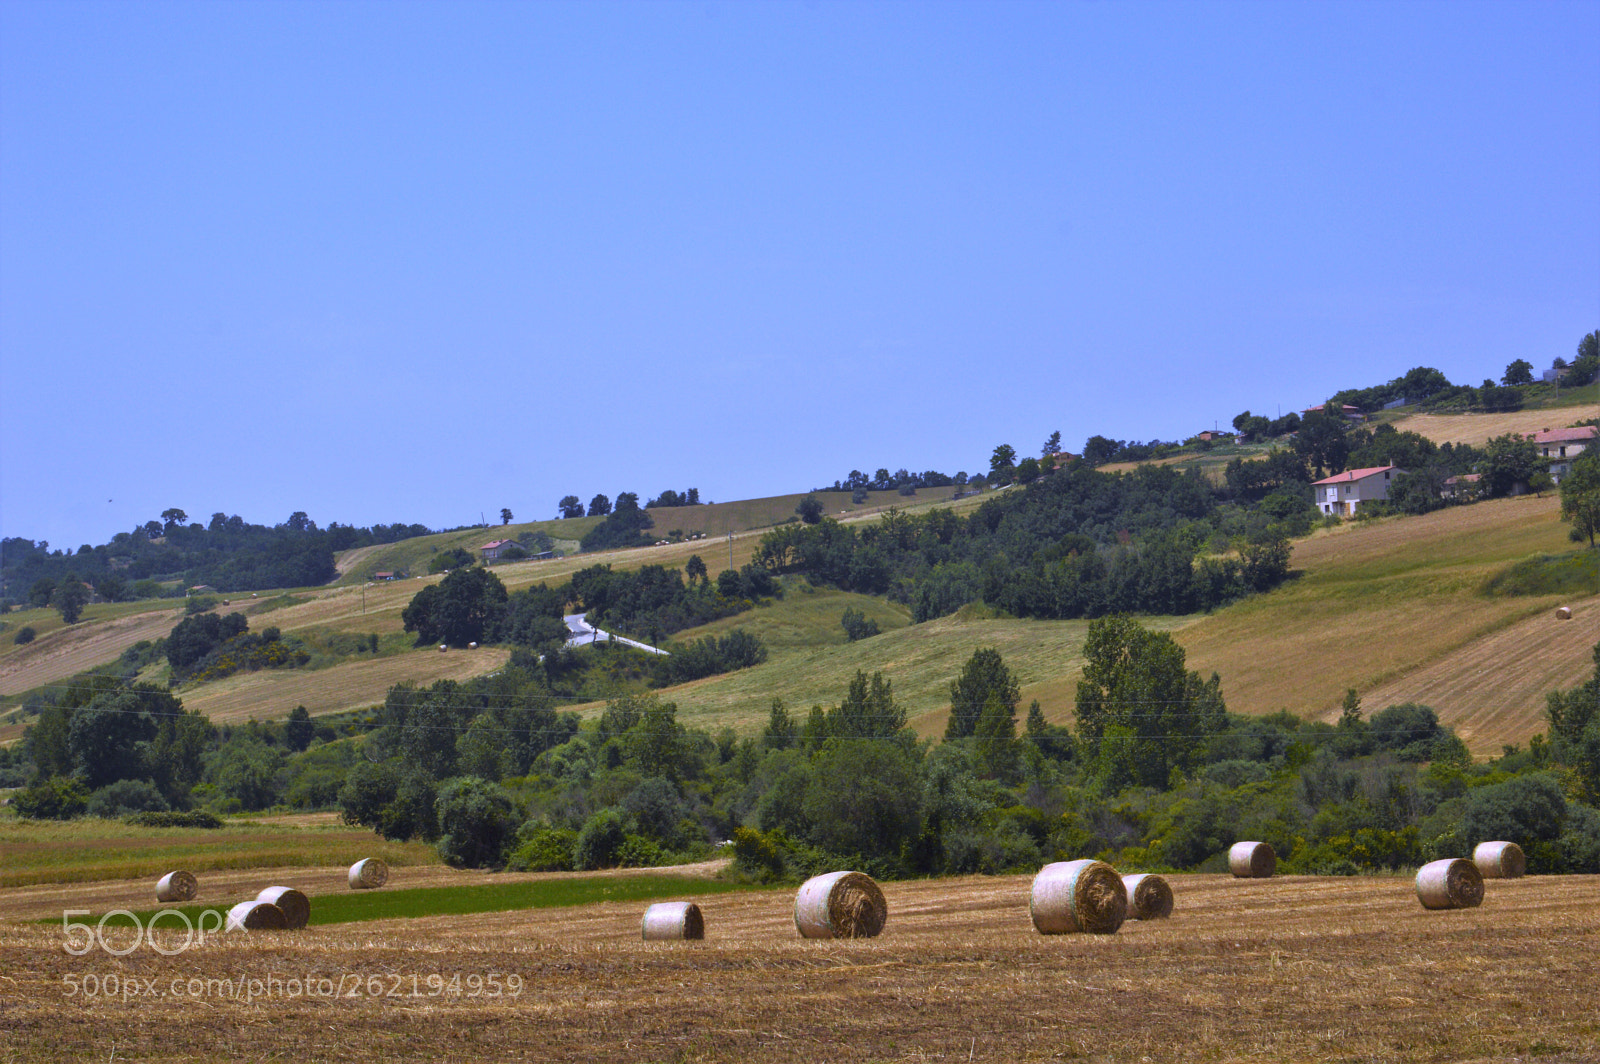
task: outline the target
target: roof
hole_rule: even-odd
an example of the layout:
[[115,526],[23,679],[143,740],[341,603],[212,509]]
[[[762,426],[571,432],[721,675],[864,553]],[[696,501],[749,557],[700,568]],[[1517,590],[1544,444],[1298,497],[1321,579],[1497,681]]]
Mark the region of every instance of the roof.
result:
[[1595,425],[1586,425],[1557,429],[1547,429],[1528,435],[1536,444],[1559,443],[1585,441],[1594,440],[1600,431]]
[[484,550],[490,550],[512,545],[513,541],[507,540],[497,540],[485,544],[479,549]]
[[1392,471],[1401,471],[1392,464],[1380,467],[1373,467],[1351,470],[1313,482],[1313,486],[1346,483],[1351,483],[1371,477],[1377,474]]

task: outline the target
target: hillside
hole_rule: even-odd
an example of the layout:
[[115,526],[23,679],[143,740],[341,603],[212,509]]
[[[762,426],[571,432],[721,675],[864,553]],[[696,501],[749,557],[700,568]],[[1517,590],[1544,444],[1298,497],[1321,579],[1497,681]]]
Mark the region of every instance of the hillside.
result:
[[[1570,549],[1554,497],[1525,497],[1324,529],[1294,545],[1291,582],[1208,615],[1144,621],[1176,632],[1194,670],[1219,673],[1230,710],[1258,715],[1282,709],[1327,720],[1351,686],[1363,696],[1368,713],[1403,700],[1432,704],[1480,757],[1541,731],[1544,696],[1553,687],[1571,687],[1586,676],[1600,602],[1576,600],[1574,620],[1556,625],[1552,597],[1488,598],[1478,592],[1487,578],[1518,559]],[[1024,705],[1036,697],[1052,722],[1070,722],[1086,622],[996,619],[980,608],[912,627],[906,609],[884,600],[811,587],[802,580],[777,604],[678,635],[683,641],[746,627],[768,643],[771,659],[760,667],[667,690],[688,724],[747,732],[760,727],[775,696],[796,712],[837,701],[856,669],[884,672],[922,735],[942,734],[949,682],[975,648],[995,646],[1019,675]],[[504,650],[446,654],[412,648],[399,614],[428,577],[369,584],[360,577],[376,568],[422,570],[437,551],[536,529],[570,544],[597,517],[468,530],[353,551],[338,560],[345,577],[337,585],[235,599],[224,609],[245,611],[255,629],[269,624],[309,640],[377,634],[381,653],[309,670],[254,673],[180,692],[186,704],[223,720],[280,718],[298,704],[322,714],[374,704],[399,680],[461,679],[493,670],[505,661]],[[748,563],[765,529],[790,519],[801,494],[656,511],[657,530],[705,531],[707,538],[648,548],[500,564],[493,569],[509,589],[562,581],[593,564],[680,566],[699,553],[713,572]],[[17,695],[110,660],[138,641],[162,637],[182,615],[168,601],[88,606],[83,623],[65,629],[53,610],[26,610],[7,615],[8,631],[32,624],[40,636],[25,647],[0,638],[0,694]],[[1413,416],[1402,423],[1457,441],[1543,426],[1551,411],[1471,419]],[[873,521],[891,507],[914,510],[946,504],[954,488],[906,496],[880,491],[853,505],[848,493],[818,493],[828,511],[846,522]],[[847,644],[837,620],[848,605],[880,621],[882,636]],[[0,724],[0,742],[17,738],[20,724]],[[982,504],[975,497],[952,504],[961,512]]]

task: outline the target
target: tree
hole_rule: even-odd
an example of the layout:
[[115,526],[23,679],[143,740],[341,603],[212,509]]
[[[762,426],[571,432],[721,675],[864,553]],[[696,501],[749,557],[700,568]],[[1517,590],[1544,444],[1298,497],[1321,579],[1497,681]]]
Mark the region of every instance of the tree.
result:
[[52,592],[50,604],[60,612],[63,622],[69,625],[74,624],[80,619],[84,605],[88,603],[89,594],[82,581],[73,573],[67,573]]
[[805,524],[816,524],[821,521],[824,511],[823,503],[814,495],[808,494],[800,502],[795,509]]
[[1482,476],[1480,487],[1486,497],[1493,498],[1509,495],[1520,485],[1527,486],[1540,465],[1538,452],[1533,440],[1516,433],[1508,433],[1491,439],[1485,444],[1484,457],[1479,469]]
[[1324,411],[1310,411],[1301,421],[1300,429],[1295,441],[1295,450],[1302,455],[1313,468],[1315,477],[1323,477],[1339,473],[1345,469],[1350,450],[1345,431],[1345,423],[1342,418]]
[[612,504],[608,497],[603,494],[596,494],[590,501],[587,512],[587,516],[606,516],[612,512]]
[[164,530],[168,531],[182,524],[188,520],[188,516],[185,511],[179,508],[174,507],[163,511],[160,516],[164,526]]
[[439,789],[435,805],[439,853],[446,863],[458,868],[499,868],[504,865],[506,852],[515,835],[521,819],[511,796],[496,784],[478,777],[467,776],[451,780]]
[[584,509],[577,495],[566,495],[558,502],[558,510],[562,519],[578,518],[584,516]]
[[1591,550],[1595,545],[1595,537],[1600,531],[1600,451],[1592,450],[1579,456],[1560,482],[1562,520],[1573,522],[1569,534],[1575,542],[1587,537]]
[[1195,673],[1185,671],[1185,653],[1166,632],[1150,632],[1125,615],[1091,620],[1084,650],[1085,663],[1077,691],[1078,730],[1108,787],[1130,782],[1164,789],[1173,769],[1187,770],[1196,763],[1207,734],[1219,731],[1226,718],[1217,675],[1204,681]]
[[847,636],[848,642],[853,642],[880,634],[880,627],[876,620],[867,618],[862,611],[847,606],[841,618],[841,624]]
[[1509,363],[1502,378],[1502,385],[1509,386],[1528,385],[1534,382],[1531,363],[1523,359],[1517,359]]
[[418,645],[437,643],[463,646],[470,642],[481,642],[498,625],[506,610],[509,595],[498,577],[484,567],[453,569],[440,583],[423,588],[401,612],[405,630],[418,632]]
[[502,525],[509,525],[513,518],[513,512],[508,508],[502,508],[500,511],[500,516],[502,521]]
[[990,466],[990,481],[1002,484],[1011,482],[1015,469],[1016,453],[1014,448],[1007,444],[1003,444],[996,447],[991,455]]
[[1061,451],[1061,433],[1058,429],[1050,435],[1043,444],[1041,452],[1041,459],[1050,458]]
[[697,583],[705,583],[709,582],[708,567],[700,555],[694,554],[686,561],[685,572],[691,587]]
[[1030,483],[1038,478],[1041,472],[1041,463],[1031,456],[1023,458],[1017,465],[1015,472],[1016,478],[1019,482],[1025,484]]
[[951,707],[945,734],[947,740],[961,738],[975,734],[977,723],[991,694],[996,695],[1014,724],[1016,706],[1020,699],[1020,686],[996,649],[980,648],[967,661],[958,677],[950,684]]
[[315,733],[315,726],[306,707],[299,705],[291,712],[284,727],[285,742],[289,749],[296,752],[304,751],[309,745]]
[[1092,467],[1100,465],[1110,461],[1121,450],[1123,445],[1118,441],[1099,435],[1093,435],[1087,439],[1084,446],[1083,459],[1084,463]]

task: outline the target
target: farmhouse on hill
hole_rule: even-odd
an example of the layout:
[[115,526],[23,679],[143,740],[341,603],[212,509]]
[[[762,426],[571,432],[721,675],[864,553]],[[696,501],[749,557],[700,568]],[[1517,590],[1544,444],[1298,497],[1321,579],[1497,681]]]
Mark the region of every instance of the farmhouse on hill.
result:
[[486,562],[498,559],[502,552],[517,544],[512,540],[497,540],[484,544],[480,549]]
[[1551,430],[1547,429],[1528,435],[1538,449],[1541,456],[1549,461],[1549,472],[1553,482],[1559,484],[1563,475],[1570,471],[1573,459],[1585,451],[1600,434],[1600,429],[1593,425],[1586,425]]
[[1313,483],[1314,501],[1323,514],[1338,514],[1344,516],[1355,516],[1360,503],[1386,500],[1392,474],[1405,471],[1391,465],[1350,470]]

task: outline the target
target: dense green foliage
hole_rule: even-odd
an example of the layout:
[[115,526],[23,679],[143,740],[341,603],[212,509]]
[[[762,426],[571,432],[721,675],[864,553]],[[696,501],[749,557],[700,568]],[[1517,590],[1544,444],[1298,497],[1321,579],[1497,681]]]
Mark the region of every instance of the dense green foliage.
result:
[[786,525],[764,536],[755,561],[772,573],[805,573],[811,580],[861,592],[884,594],[910,605],[918,622],[954,612],[967,603],[980,600],[1018,616],[1050,618],[1091,617],[1121,611],[1184,613],[1210,608],[1277,583],[1287,574],[1288,546],[1284,530],[1264,523],[1243,534],[1247,541],[1239,557],[1200,557],[1200,546],[1230,523],[1223,496],[1202,475],[1145,465],[1128,474],[1105,474],[1079,465],[993,497],[968,518],[938,509],[919,516],[889,510],[880,524],[858,529],[825,519],[814,525]]

